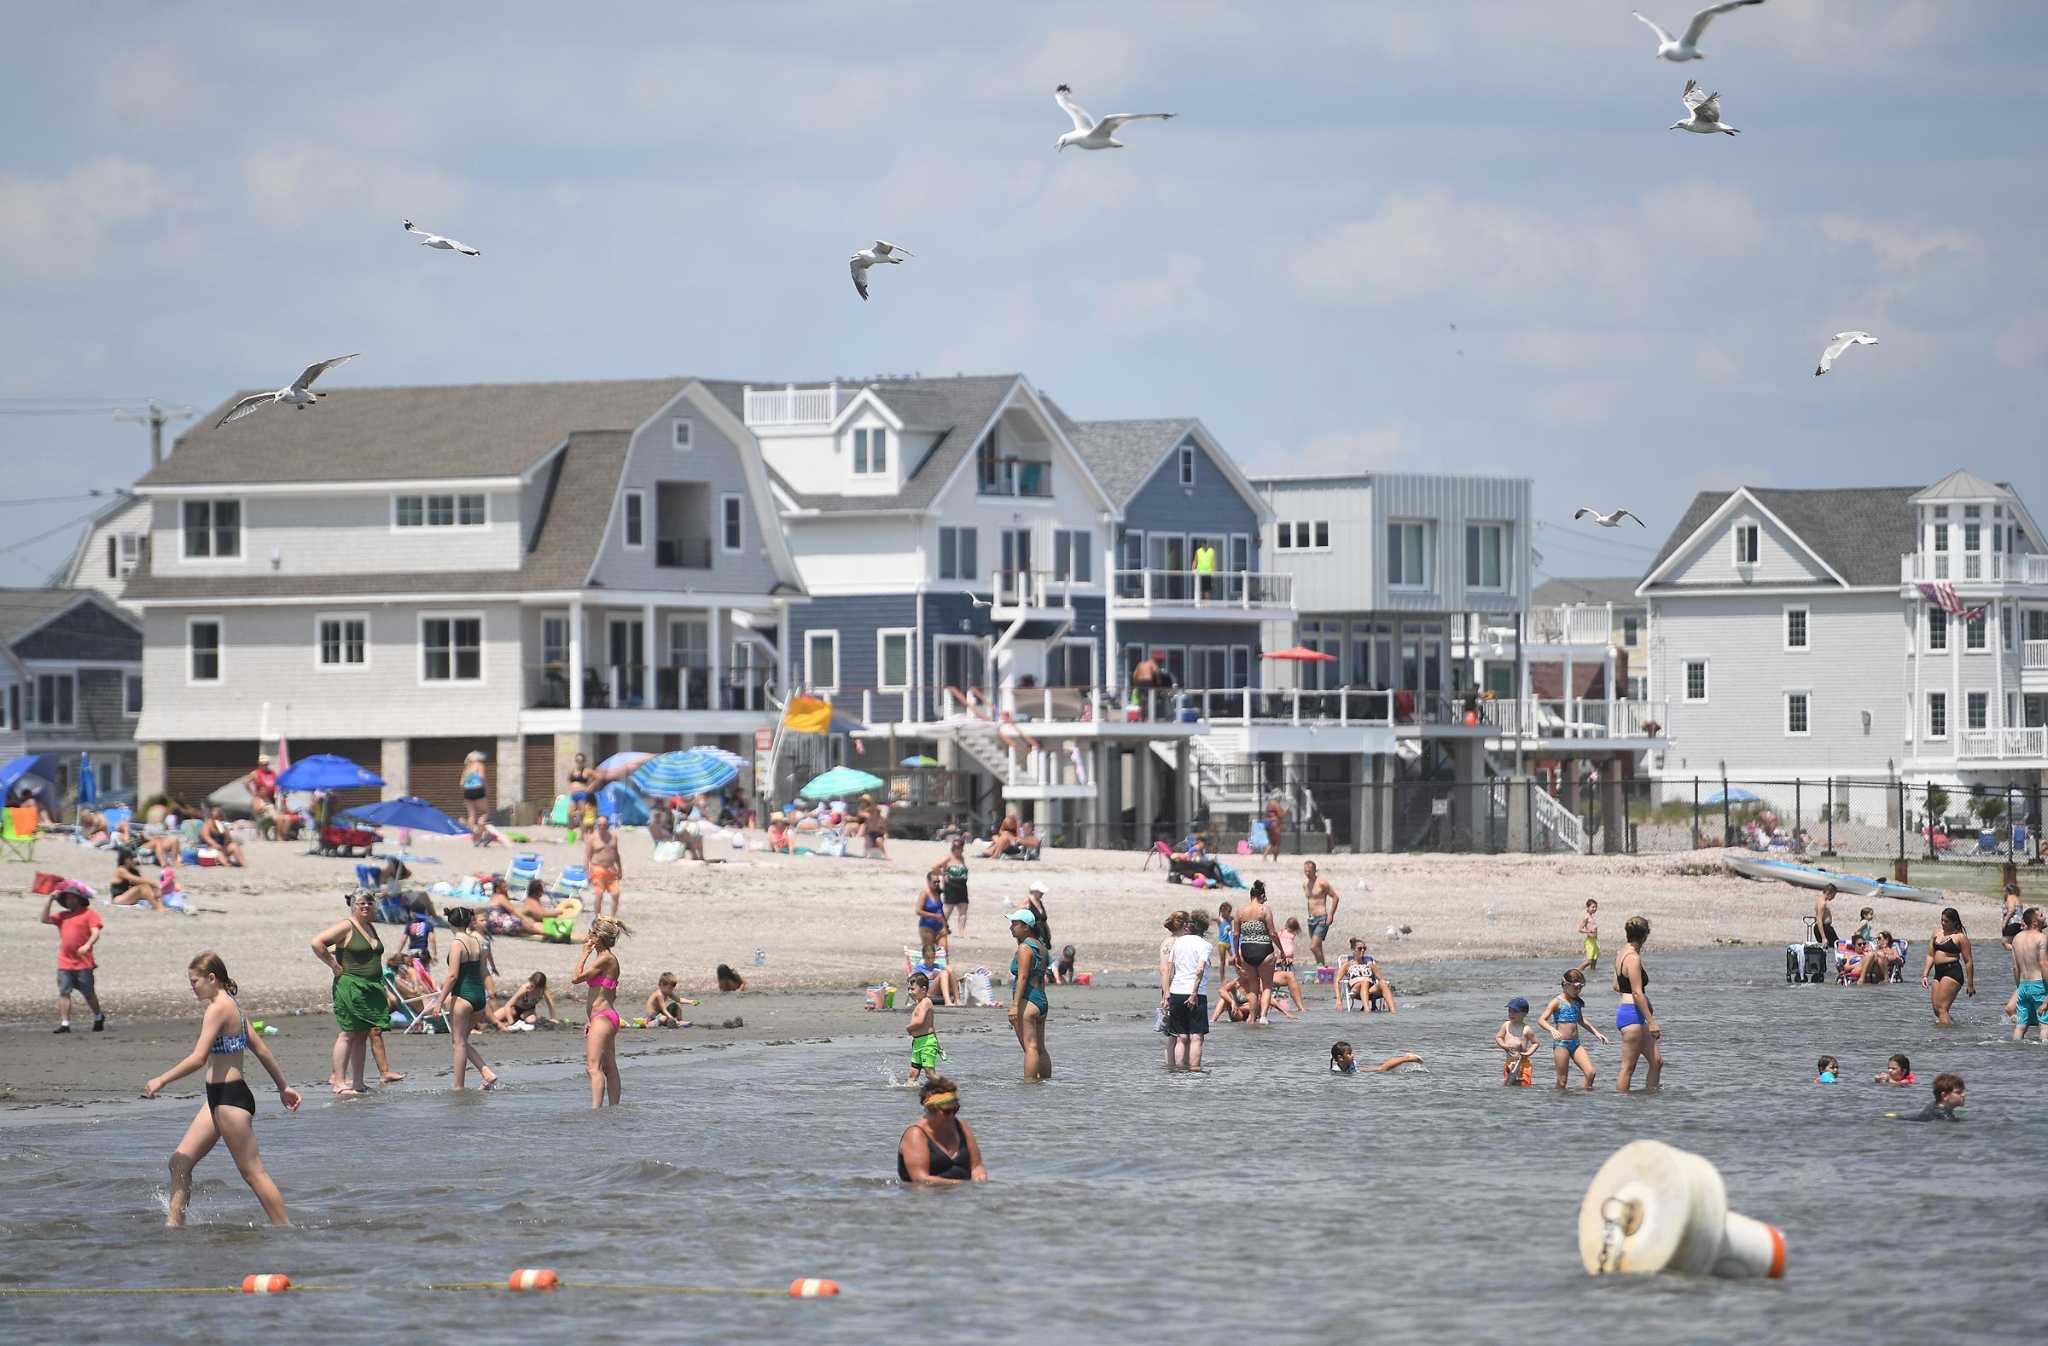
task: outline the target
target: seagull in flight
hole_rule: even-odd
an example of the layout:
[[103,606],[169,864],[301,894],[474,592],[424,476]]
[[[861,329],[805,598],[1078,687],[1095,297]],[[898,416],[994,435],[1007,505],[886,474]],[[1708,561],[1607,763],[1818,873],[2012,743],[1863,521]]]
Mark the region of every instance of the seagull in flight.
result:
[[1749,5],[1761,4],[1764,0],[1723,0],[1723,2],[1707,6],[1693,15],[1682,37],[1675,39],[1653,21],[1638,12],[1631,11],[1638,20],[1651,28],[1659,40],[1656,56],[1667,61],[1682,62],[1705,58],[1705,53],[1698,50],[1696,45],[1715,16]]
[[1689,117],[1676,123],[1667,129],[1680,129],[1700,134],[1724,133],[1730,135],[1738,134],[1738,129],[1721,123],[1718,91],[1709,95],[1700,91],[1696,80],[1688,79],[1682,97],[1683,104],[1689,109]]
[[876,264],[901,264],[903,257],[914,256],[908,250],[882,240],[876,240],[870,248],[852,254],[850,258],[850,273],[857,292],[864,302],[869,298],[867,271]]
[[480,250],[458,241],[417,229],[410,218],[403,220],[404,231],[419,237],[422,246],[436,249],[453,251],[469,256],[480,256]]
[[1836,360],[1852,345],[1877,345],[1877,339],[1863,330],[1836,333],[1833,339],[1825,348],[1815,371],[1816,378],[1829,371]]
[[265,406],[274,403],[289,404],[301,410],[314,403],[315,399],[327,394],[310,392],[310,385],[327,370],[357,357],[354,353],[326,360],[308,366],[291,385],[274,391],[254,393],[243,398],[217,423],[216,428],[251,414]]
[[1617,528],[1621,520],[1628,519],[1637,523],[1640,528],[1645,526],[1639,518],[1626,509],[1618,509],[1607,515],[1591,508],[1581,507],[1572,516],[1575,521],[1589,516],[1598,525],[1607,528]]
[[1127,122],[1146,119],[1172,119],[1177,113],[1112,114],[1096,120],[1071,99],[1071,87],[1063,83],[1057,86],[1055,97],[1058,104],[1072,119],[1075,129],[1057,138],[1056,151],[1072,146],[1089,150],[1098,150],[1126,147],[1113,136]]

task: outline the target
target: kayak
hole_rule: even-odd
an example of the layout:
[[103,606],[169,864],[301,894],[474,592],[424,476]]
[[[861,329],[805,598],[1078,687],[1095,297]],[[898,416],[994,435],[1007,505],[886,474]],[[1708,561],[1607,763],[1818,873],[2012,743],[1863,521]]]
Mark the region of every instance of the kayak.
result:
[[1777,880],[1816,891],[1832,884],[1840,894],[1858,897],[1882,897],[1905,901],[1934,902],[1944,900],[1941,893],[1874,877],[1833,870],[1820,866],[1750,854],[1730,854],[1723,855],[1724,867],[1743,877],[1761,880]]

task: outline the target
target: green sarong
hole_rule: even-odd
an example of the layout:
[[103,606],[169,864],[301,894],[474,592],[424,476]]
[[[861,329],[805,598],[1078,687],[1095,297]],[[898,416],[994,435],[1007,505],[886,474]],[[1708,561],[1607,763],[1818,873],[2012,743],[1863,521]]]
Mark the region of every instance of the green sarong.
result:
[[333,984],[334,1017],[343,1032],[358,1032],[387,1028],[390,1023],[390,1011],[382,981],[345,974],[335,978]]

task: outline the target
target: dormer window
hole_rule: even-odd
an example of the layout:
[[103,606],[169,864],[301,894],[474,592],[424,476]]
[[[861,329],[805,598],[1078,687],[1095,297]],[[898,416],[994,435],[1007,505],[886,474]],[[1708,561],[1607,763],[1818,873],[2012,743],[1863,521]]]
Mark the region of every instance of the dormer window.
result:
[[1178,474],[1179,484],[1184,487],[1190,487],[1195,484],[1196,464],[1196,447],[1191,443],[1185,443],[1180,446],[1178,453]]
[[1760,526],[1754,523],[1744,523],[1736,526],[1733,533],[1734,545],[1734,563],[1738,566],[1753,566],[1759,563],[1760,549]]
[[853,433],[853,470],[856,475],[873,475],[886,474],[888,470],[887,455],[887,430],[879,427],[856,429]]
[[694,449],[694,421],[684,416],[672,420],[672,445],[675,450],[686,452]]
[[1949,516],[1949,510],[1947,506],[1943,505],[1938,505],[1933,507],[1933,518],[1940,520],[1946,520]]

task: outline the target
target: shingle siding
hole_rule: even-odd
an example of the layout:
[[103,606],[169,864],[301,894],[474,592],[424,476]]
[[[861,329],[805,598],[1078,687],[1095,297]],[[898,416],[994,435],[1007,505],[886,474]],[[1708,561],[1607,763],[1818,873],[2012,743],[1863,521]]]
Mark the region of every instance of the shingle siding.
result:
[[57,660],[140,663],[143,636],[137,626],[95,603],[83,603],[44,625],[12,646],[17,656],[26,660]]

